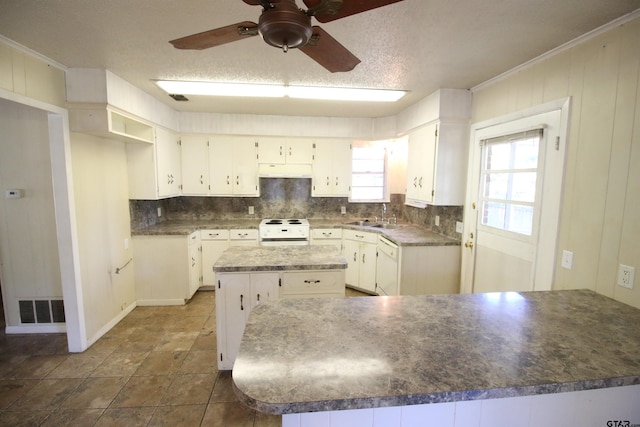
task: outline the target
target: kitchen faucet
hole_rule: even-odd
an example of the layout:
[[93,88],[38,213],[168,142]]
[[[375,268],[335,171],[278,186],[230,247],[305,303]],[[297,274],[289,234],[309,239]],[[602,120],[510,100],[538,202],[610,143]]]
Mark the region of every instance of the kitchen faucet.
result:
[[384,223],[384,218],[387,208],[386,209],[386,205],[384,202],[382,205],[382,211],[381,222]]

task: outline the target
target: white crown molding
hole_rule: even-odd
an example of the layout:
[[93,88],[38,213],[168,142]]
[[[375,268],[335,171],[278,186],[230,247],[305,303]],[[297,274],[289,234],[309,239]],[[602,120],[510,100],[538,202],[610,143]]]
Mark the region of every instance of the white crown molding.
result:
[[524,63],[494,77],[471,88],[471,92],[477,91],[500,81],[520,71],[547,59],[555,55],[570,49],[600,35],[636,19],[640,17],[640,8],[612,21],[582,35]]
[[27,54],[43,61],[61,70],[66,72],[68,68],[64,65],[35,51],[12,40],[0,34],[0,41],[14,48]]

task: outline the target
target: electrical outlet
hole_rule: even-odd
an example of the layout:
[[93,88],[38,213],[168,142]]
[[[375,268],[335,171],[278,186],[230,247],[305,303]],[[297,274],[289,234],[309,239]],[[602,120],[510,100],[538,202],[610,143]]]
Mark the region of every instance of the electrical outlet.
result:
[[157,216],[160,217],[162,216],[162,209],[163,208],[159,207],[157,209]]
[[434,224],[435,226],[439,226],[440,224],[439,216],[437,215],[436,215],[434,220]]
[[255,213],[254,206],[249,206],[248,209],[248,213],[249,215],[253,215]]
[[573,256],[573,252],[565,250],[563,250],[562,255],[562,259],[561,266],[566,269],[572,269]]
[[463,231],[463,222],[457,221],[456,222],[456,232],[458,233],[462,233]]
[[635,268],[630,266],[620,264],[619,267],[617,285],[630,289],[633,288],[635,272]]
[[125,238],[124,241],[124,248],[125,250],[129,249],[129,238]]
[[346,208],[347,207],[343,206],[341,208],[341,214],[344,214],[342,215],[346,214]]

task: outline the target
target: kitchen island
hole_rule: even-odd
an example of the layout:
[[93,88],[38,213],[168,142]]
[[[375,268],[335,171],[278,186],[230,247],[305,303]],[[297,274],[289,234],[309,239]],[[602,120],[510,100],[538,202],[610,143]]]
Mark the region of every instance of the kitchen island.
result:
[[627,420],[640,424],[640,311],[588,290],[543,292],[289,300],[282,300],[257,307],[249,319],[233,371],[234,388],[239,399],[256,410],[273,414],[283,414],[283,426],[323,425],[446,426],[553,426],[582,425],[605,426],[608,420]]
[[334,245],[286,245],[282,246],[234,247],[226,249],[212,267],[216,275],[216,312],[218,369],[227,370],[232,368],[249,314],[261,303],[285,298],[332,297],[345,297],[345,284],[344,273],[347,263]]

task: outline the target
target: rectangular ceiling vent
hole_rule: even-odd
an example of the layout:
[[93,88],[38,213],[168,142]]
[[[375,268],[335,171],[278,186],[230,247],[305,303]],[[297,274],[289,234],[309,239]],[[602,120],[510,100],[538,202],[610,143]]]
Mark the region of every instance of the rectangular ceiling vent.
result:
[[65,318],[63,300],[19,300],[19,307],[20,319],[22,324],[59,323],[65,323]]

